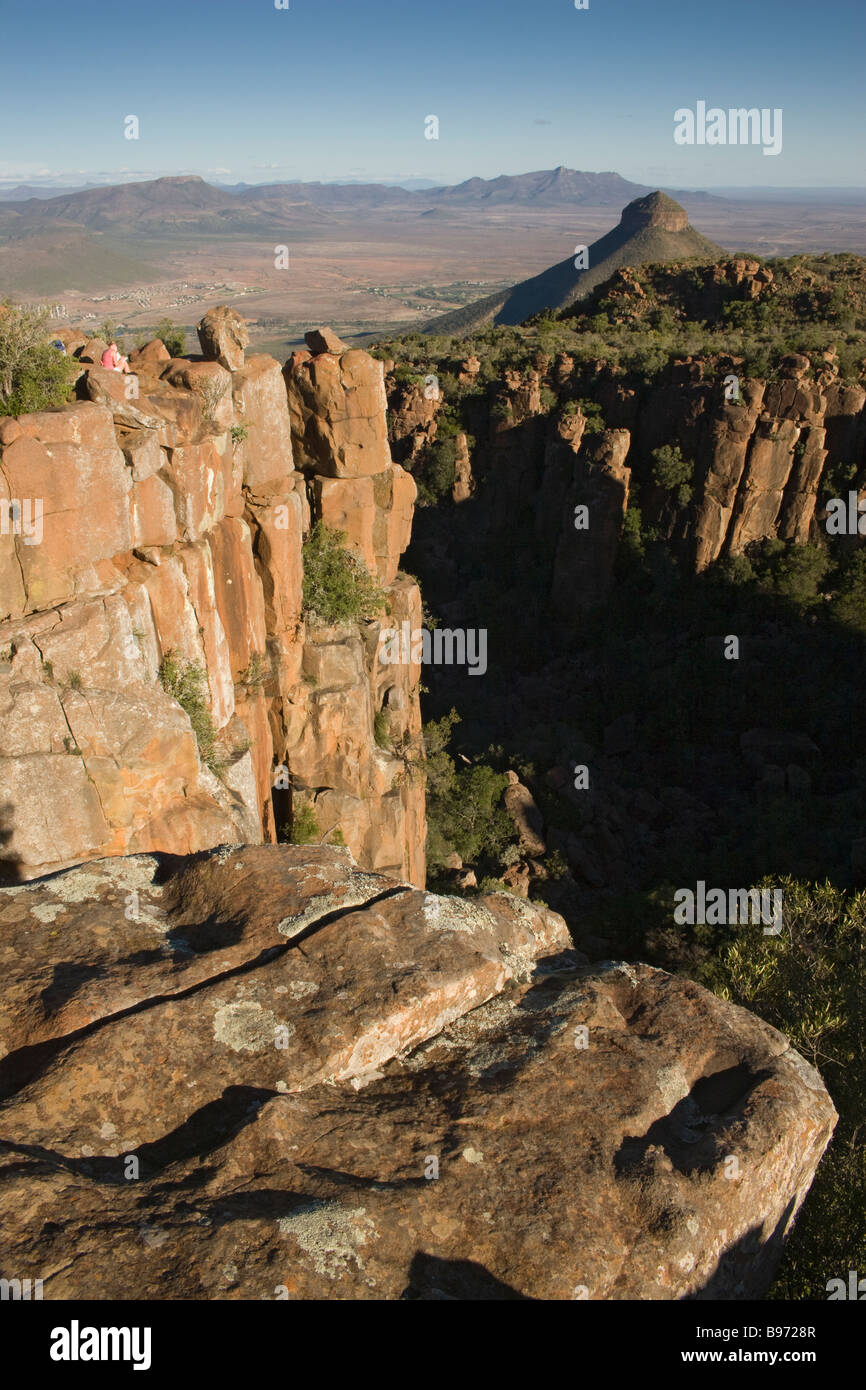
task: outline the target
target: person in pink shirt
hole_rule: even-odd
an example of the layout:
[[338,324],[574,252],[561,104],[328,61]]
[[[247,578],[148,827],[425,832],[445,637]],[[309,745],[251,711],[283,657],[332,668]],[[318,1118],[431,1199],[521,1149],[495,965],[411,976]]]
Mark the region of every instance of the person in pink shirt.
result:
[[117,344],[113,342],[103,354],[101,361],[102,366],[109,369],[121,371],[125,373],[129,373],[129,366],[128,359],[120,355]]

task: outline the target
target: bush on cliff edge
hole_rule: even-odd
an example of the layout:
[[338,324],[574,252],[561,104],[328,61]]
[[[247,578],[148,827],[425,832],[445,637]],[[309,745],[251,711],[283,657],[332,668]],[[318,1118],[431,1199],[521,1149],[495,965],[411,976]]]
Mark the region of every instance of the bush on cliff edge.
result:
[[22,309],[5,300],[0,306],[0,415],[18,415],[62,405],[68,400],[74,364],[46,339],[46,312]]
[[328,527],[317,521],[303,547],[303,611],[329,625],[345,622],[368,620],[384,607],[386,595],[369,573],[361,559],[345,547],[346,533]]
[[207,673],[202,665],[184,660],[172,650],[165,654],[159,669],[159,680],[165,691],[182,707],[189,717],[197,742],[200,756],[204,764],[218,775],[222,768],[222,761],[216,746],[216,731],[207,702],[208,682]]

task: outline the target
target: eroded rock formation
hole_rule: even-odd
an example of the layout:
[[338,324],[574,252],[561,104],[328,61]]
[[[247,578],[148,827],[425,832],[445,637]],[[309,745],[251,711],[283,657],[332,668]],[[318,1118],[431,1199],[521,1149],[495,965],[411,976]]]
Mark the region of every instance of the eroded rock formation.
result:
[[[832,351],[813,360],[795,353],[782,359],[778,381],[746,377],[741,358],[686,359],[674,365],[669,379],[645,389],[599,364],[591,389],[603,415],[603,428],[587,429],[579,395],[586,389],[572,359],[564,354],[521,372],[506,370],[495,394],[473,407],[476,446],[471,456],[461,453],[452,496],[458,503],[474,497],[473,524],[479,535],[494,536],[513,527],[519,515],[550,556],[550,597],[558,611],[600,603],[608,591],[632,481],[640,483],[642,520],[672,541],[695,569],[702,570],[720,557],[742,553],[753,542],[772,537],[802,543],[817,539],[824,519],[818,503],[822,482],[837,470],[861,473],[866,465],[866,384],[841,381]],[[424,398],[420,387],[401,387],[392,374],[388,379],[393,451],[408,469],[424,468],[424,453],[437,438],[437,418],[445,397]],[[677,440],[683,457],[694,464],[688,502],[653,483],[653,450]],[[750,265],[758,291],[771,273],[746,260],[720,266],[733,283],[748,283]],[[575,506],[588,507],[588,526],[575,542]],[[556,389],[559,409],[543,403],[542,393]],[[628,272],[620,272],[618,287],[628,283]]]
[[645,966],[590,963],[572,950],[564,921],[548,910],[499,892],[475,901],[437,897],[353,867],[348,851],[280,846],[224,847],[183,861],[159,854],[105,859],[0,892],[0,949],[4,982],[0,1021],[0,1221],[17,1278],[43,1279],[46,1299],[505,1298],[603,1299],[758,1296],[772,1278],[780,1247],[832,1130],[835,1114],[818,1074],[769,1026],[685,980]]
[[[381,365],[358,350],[332,355],[339,342],[327,329],[313,336],[316,349],[287,383],[274,358],[246,355],[247,330],[234,310],[211,310],[199,328],[204,360],[170,359],[162,344],[152,342],[132,357],[132,376],[82,364],[75,405],[0,422],[0,499],[24,499],[38,508],[39,527],[5,526],[0,534],[0,818],[8,873],[25,878],[97,856],[154,850],[187,853],[227,842],[273,841],[301,802],[311,805],[322,839],[341,835],[363,865],[423,884],[425,826],[417,668],[378,665],[378,623],[327,628],[303,619],[302,540],[316,518],[341,529],[383,586],[393,615],[420,624],[420,596],[414,583],[398,576],[399,557],[409,537],[416,485],[388,454]],[[201,709],[181,699],[163,664],[170,654],[179,677],[195,667],[204,674]],[[373,722],[385,712],[392,752],[376,745]],[[217,738],[212,750],[198,735],[209,719]]]

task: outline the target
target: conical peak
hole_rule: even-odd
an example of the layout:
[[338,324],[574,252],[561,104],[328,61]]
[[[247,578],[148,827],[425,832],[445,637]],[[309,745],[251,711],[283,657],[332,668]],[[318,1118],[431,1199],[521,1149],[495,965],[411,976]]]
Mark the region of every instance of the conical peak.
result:
[[635,230],[646,227],[655,227],[670,231],[685,231],[688,226],[688,214],[676,201],[659,190],[634,200],[626,206],[622,213],[621,224],[629,230]]

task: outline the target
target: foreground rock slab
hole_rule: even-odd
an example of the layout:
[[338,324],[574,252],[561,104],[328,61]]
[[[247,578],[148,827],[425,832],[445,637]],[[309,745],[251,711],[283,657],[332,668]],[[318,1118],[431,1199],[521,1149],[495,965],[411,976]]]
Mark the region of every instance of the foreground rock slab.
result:
[[[836,1119],[821,1079],[773,1028],[693,984],[645,966],[590,963],[569,948],[565,925],[555,913],[501,893],[474,901],[440,898],[355,870],[345,851],[248,845],[175,860],[160,855],[101,862],[0,893],[0,952],[6,1056],[0,1065],[0,1226],[4,1230],[3,1275],[44,1279],[45,1298],[302,1299],[501,1298],[605,1299],[748,1298],[764,1292]],[[125,916],[136,892],[138,920]]]

